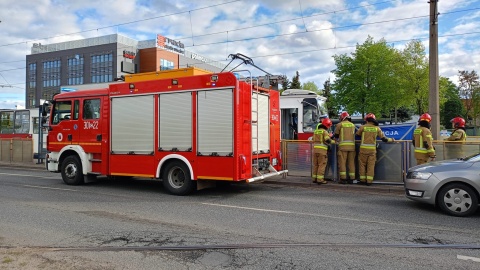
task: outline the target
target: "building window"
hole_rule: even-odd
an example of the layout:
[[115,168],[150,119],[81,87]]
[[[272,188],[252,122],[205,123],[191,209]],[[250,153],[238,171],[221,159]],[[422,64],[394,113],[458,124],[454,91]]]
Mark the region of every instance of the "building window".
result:
[[81,55],[76,55],[71,57],[67,59],[67,84],[69,85],[73,85],[84,84],[84,57]]
[[52,61],[47,61],[43,62],[43,70],[42,75],[43,87],[51,87],[60,86],[61,65],[61,61],[59,60],[54,60]]
[[174,69],[174,63],[172,61],[164,60],[166,59],[161,59],[160,71],[161,70],[169,70]]
[[110,82],[113,81],[113,53],[109,53],[106,54],[91,55],[91,82],[94,83]]
[[28,88],[35,88],[36,86],[36,63],[30,63],[28,66]]

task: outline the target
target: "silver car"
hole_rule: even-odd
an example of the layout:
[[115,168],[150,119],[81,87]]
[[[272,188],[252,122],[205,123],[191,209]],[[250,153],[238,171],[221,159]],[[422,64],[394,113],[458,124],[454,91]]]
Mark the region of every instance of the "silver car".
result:
[[476,154],[465,158],[454,160],[447,160],[427,163],[410,168],[405,179],[404,186],[407,198],[412,200],[435,205],[447,214],[455,216],[467,216],[475,213],[478,208],[480,189],[480,154]]

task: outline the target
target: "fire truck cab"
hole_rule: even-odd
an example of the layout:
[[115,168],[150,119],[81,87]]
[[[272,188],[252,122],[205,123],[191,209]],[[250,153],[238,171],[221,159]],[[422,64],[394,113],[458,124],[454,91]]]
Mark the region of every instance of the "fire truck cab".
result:
[[77,185],[91,180],[100,175],[111,177],[135,177],[161,179],[168,192],[178,195],[184,195],[219,181],[237,181],[252,182],[283,173],[281,169],[279,92],[239,80],[232,72],[194,75],[183,69],[158,79],[136,80],[121,82],[113,82],[105,88],[94,88],[57,94],[51,102],[51,108],[47,141],[47,170],[60,173],[65,184]]

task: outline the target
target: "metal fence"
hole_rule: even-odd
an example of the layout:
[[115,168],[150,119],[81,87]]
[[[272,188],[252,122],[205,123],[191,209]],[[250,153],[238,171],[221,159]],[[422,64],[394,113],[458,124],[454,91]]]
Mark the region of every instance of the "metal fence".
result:
[[[377,157],[374,180],[377,183],[403,183],[404,178],[409,168],[416,165],[416,160],[414,156],[414,148],[412,143],[409,139],[408,141],[396,141],[393,143],[387,143],[379,142],[377,145]],[[281,142],[284,155],[283,167],[288,170],[287,175],[294,176],[301,176],[310,177],[312,169],[312,161],[311,154],[313,149],[313,145],[311,141],[285,140]],[[466,142],[434,141],[434,145],[436,152],[436,160],[440,160],[455,159],[475,154],[480,152],[480,140],[474,141],[470,140]],[[339,179],[338,174],[337,151],[336,145],[331,145],[328,157],[327,169],[325,174],[325,178],[335,181]],[[358,158],[355,159],[356,167],[356,179],[358,179]],[[356,149],[358,155],[359,143],[357,140]],[[304,180],[309,183],[309,177]]]
[[0,138],[0,162],[21,163],[33,163],[33,143],[31,138]]

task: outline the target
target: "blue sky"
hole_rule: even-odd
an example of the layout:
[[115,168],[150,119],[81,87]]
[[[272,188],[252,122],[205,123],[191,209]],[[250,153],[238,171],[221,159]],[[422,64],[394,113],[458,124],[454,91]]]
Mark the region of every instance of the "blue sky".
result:
[[[188,50],[217,61],[228,63],[228,54],[239,53],[252,57],[256,65],[273,74],[283,74],[291,78],[299,70],[301,83],[314,81],[320,88],[327,79],[333,79],[331,72],[335,67],[332,55],[350,53],[370,35],[376,40],[383,38],[398,49],[402,49],[405,43],[413,39],[419,39],[424,43],[428,56],[429,16],[429,5],[426,0],[279,0],[199,0],[195,1],[133,0],[1,0],[0,5],[0,32],[3,38],[0,42],[0,109],[24,106],[25,92],[25,59],[34,43],[48,44],[118,33],[139,40],[154,39],[157,33],[183,42]],[[456,83],[458,70],[478,70],[480,41],[480,0],[440,0],[438,4],[439,18],[439,63],[440,75],[447,77]]]

